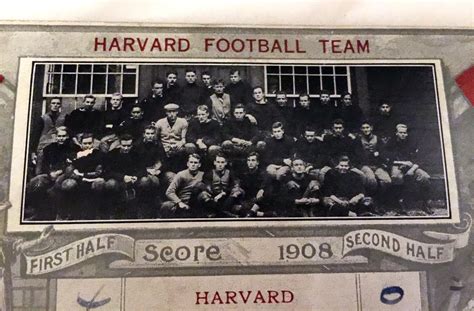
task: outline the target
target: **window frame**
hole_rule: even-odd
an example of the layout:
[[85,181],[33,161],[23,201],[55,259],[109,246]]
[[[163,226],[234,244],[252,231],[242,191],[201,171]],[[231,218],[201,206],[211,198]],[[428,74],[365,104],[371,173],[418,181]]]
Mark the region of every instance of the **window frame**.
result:
[[[281,76],[288,76],[293,77],[293,93],[287,93],[287,98],[299,98],[295,88],[295,76],[306,76],[306,92],[310,98],[319,98],[320,94],[311,94],[309,91],[309,77],[319,77],[320,89],[323,89],[323,77],[333,77],[334,88],[335,92],[330,94],[330,98],[341,98],[342,94],[336,93],[337,87],[336,77],[342,76],[346,77],[347,85],[347,92],[352,93],[351,65],[335,64],[330,65],[326,64],[315,65],[315,64],[308,65],[302,64],[293,65],[287,64],[277,64],[264,65],[264,79],[265,95],[268,97],[276,97],[276,93],[269,93],[268,78],[270,76],[278,76],[279,83],[278,88],[282,90]],[[295,67],[306,67],[306,74],[295,73]],[[319,67],[319,74],[309,74],[309,67]],[[332,67],[332,74],[322,74],[322,67]],[[346,74],[336,74],[336,67],[346,67]],[[292,73],[281,73],[281,67],[292,67]],[[268,67],[278,67],[278,73],[268,73]]]
[[[35,65],[45,65],[43,89],[42,92],[43,98],[60,97],[68,98],[81,97],[91,94],[99,98],[103,97],[107,98],[111,97],[113,93],[107,93],[109,76],[116,75],[120,75],[121,78],[120,91],[123,97],[131,98],[138,97],[139,88],[140,68],[139,64],[124,62],[102,62],[104,63],[96,62],[52,62],[50,63],[39,63]],[[74,93],[66,94],[62,93],[64,75],[75,75]],[[87,93],[78,93],[78,79],[80,75],[87,75],[91,77],[89,92]],[[105,75],[105,93],[98,93],[93,91],[94,75]],[[134,93],[123,93],[123,89],[124,85],[123,81],[123,77],[128,75],[135,76]],[[54,93],[48,93],[48,89],[52,84],[49,82],[54,75],[60,75],[60,81],[59,86],[60,92]],[[79,65],[90,65],[91,67],[90,71],[86,72],[79,72]],[[75,65],[76,67],[75,71],[67,72],[64,71],[64,65]],[[105,72],[94,72],[94,66],[105,65]],[[135,72],[124,72],[125,66],[136,66]],[[110,66],[117,66],[117,65],[121,66],[119,72],[110,71]],[[55,71],[54,67],[50,72],[48,66],[57,66],[61,66],[59,71]]]

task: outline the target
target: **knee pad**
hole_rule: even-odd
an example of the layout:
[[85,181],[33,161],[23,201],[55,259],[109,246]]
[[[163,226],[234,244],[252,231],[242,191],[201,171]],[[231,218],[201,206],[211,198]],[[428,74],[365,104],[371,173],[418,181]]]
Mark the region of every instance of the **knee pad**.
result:
[[137,186],[140,188],[146,188],[150,186],[151,185],[151,181],[150,178],[146,177],[141,177],[138,181]]
[[61,184],[61,190],[66,191],[70,191],[76,188],[78,185],[77,181],[72,179],[65,179]]
[[105,186],[105,180],[101,179],[94,181],[91,185],[91,189],[94,191],[103,191]]
[[266,143],[263,141],[258,141],[256,144],[256,150],[261,151],[263,151],[266,147]]
[[186,143],[184,146],[185,152],[189,154],[194,153],[198,152],[197,151],[197,148],[195,144],[193,143]]
[[117,181],[113,179],[109,179],[106,183],[105,181],[105,190],[110,191],[118,191],[119,189],[119,185],[118,181]]
[[221,147],[215,145],[211,145],[208,149],[208,154],[211,158],[215,156],[215,155],[221,151]]
[[223,151],[228,151],[232,150],[233,146],[233,143],[229,140],[224,141],[222,144],[222,148],[225,150]]

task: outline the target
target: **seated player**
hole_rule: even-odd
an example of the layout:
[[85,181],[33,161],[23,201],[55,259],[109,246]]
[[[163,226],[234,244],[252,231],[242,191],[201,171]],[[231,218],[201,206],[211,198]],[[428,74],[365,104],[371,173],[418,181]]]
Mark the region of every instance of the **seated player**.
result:
[[325,174],[331,169],[331,164],[328,158],[326,149],[324,145],[321,141],[317,139],[317,134],[313,127],[307,127],[304,131],[303,135],[295,144],[295,155],[306,163],[306,168],[310,175],[315,176],[321,183],[324,179]]
[[220,143],[222,142],[221,135],[221,129],[218,122],[210,118],[209,109],[207,105],[200,105],[197,109],[196,118],[191,120],[187,132],[185,149],[190,153],[197,152],[201,154],[205,154],[208,153],[212,158],[220,149]]
[[265,140],[265,149],[263,153],[265,165],[267,165],[267,173],[272,177],[278,180],[290,172],[291,160],[292,156],[294,153],[294,146],[295,142],[294,138],[284,134],[285,132],[282,122],[275,122],[272,126],[272,135]]
[[283,91],[278,91],[275,95],[275,106],[279,112],[278,112],[281,117],[280,121],[281,121],[284,126],[287,130],[292,130],[287,134],[295,135],[297,134],[294,130],[293,124],[297,119],[294,114],[295,110],[293,106],[293,102],[288,102],[287,94]]
[[334,113],[334,118],[338,118],[343,120],[347,131],[354,134],[358,132],[362,121],[363,121],[363,113],[360,107],[352,101],[352,97],[351,93],[345,92],[347,93],[342,94],[341,99]]
[[177,71],[173,70],[166,72],[166,85],[164,91],[164,102],[165,104],[179,102],[180,96],[180,92],[181,88],[177,82],[178,76]]
[[140,213],[136,208],[134,199],[138,196],[144,195],[143,190],[149,186],[149,181],[144,163],[139,157],[139,154],[134,150],[133,143],[133,137],[127,133],[119,137],[120,147],[113,150],[106,155],[106,159],[104,163],[105,175],[106,179],[105,186],[106,194],[108,197],[108,216],[119,219],[123,218],[130,219],[137,218]]
[[246,109],[243,104],[239,104],[234,107],[233,112],[233,117],[226,121],[223,127],[223,134],[225,140],[222,145],[223,149],[233,152],[242,153],[248,152],[251,148],[257,142],[258,136],[258,131],[256,125],[251,122],[246,116]]
[[[315,217],[315,209],[320,202],[319,195],[320,197],[319,189],[320,191],[319,183],[315,178],[307,173],[305,162],[299,158],[293,158],[291,168],[291,173],[282,180],[284,184],[285,194],[284,196],[285,202],[280,203],[286,205],[286,210],[285,212],[286,216],[301,217]],[[325,215],[317,215],[321,217]]]
[[350,160],[348,156],[341,156],[338,161],[338,163],[333,170],[330,170],[325,177],[325,182],[322,189],[323,199],[323,206],[328,209],[328,216],[343,216],[372,215],[370,214],[372,207],[372,199],[366,196],[363,184],[360,175],[351,171]]
[[393,136],[393,132],[397,124],[401,123],[400,122],[395,115],[393,111],[393,108],[391,104],[385,101],[381,102],[375,115],[373,118],[373,123],[374,131],[384,144],[388,142],[389,139]]
[[223,79],[219,79],[213,82],[213,93],[208,99],[208,106],[210,107],[212,114],[212,119],[216,120],[221,126],[225,121],[230,118],[231,114],[231,104],[230,95],[224,92],[225,87]]
[[164,111],[165,100],[164,89],[165,83],[162,79],[158,79],[154,81],[153,80],[151,92],[148,96],[144,98],[140,104],[142,106],[144,114],[144,120],[148,123],[150,123],[165,117],[165,109]]
[[96,102],[96,99],[94,95],[86,95],[83,100],[83,106],[74,110],[66,116],[65,122],[65,126],[69,129],[70,135],[74,143],[80,147],[80,139],[78,136],[85,132],[90,133],[97,135],[101,124],[101,112],[93,108]]
[[214,158],[214,168],[204,174],[203,179],[202,191],[199,195],[199,200],[201,203],[204,210],[204,217],[236,217],[238,216],[232,213],[231,208],[234,202],[235,198],[237,198],[241,191],[237,181],[230,169],[227,168],[227,157],[222,153],[218,153]]
[[330,131],[332,126],[332,122],[335,118],[335,106],[334,102],[330,99],[330,92],[324,89],[320,91],[320,95],[319,102],[315,108],[317,120],[316,121],[317,126],[321,128],[326,132]]
[[178,103],[180,104],[182,114],[185,119],[189,121],[193,116],[195,112],[198,105],[205,103],[207,99],[206,96],[206,92],[203,87],[196,83],[197,79],[196,70],[188,67],[185,71],[185,79],[186,83],[180,88]]
[[257,127],[262,134],[266,137],[270,136],[271,127],[273,123],[280,121],[282,118],[278,110],[273,103],[269,102],[265,97],[262,87],[258,86],[253,89],[253,101],[247,105],[247,113],[254,117],[257,122]]
[[67,166],[69,165],[68,159],[80,148],[69,139],[68,131],[65,126],[61,126],[56,129],[55,142],[50,144],[44,148],[42,164],[39,170],[40,174],[32,178],[29,182],[27,188],[28,195],[26,196],[27,200],[26,205],[33,208],[31,215],[35,220],[52,220],[56,219],[56,212],[53,205],[49,204],[47,191],[62,175],[66,173]]
[[386,170],[386,160],[383,155],[382,148],[383,143],[379,140],[378,136],[373,134],[372,130],[373,128],[369,121],[363,121],[360,130],[361,134],[360,137],[355,140],[355,151],[360,170],[364,173],[366,180],[366,189],[372,194],[376,193],[380,198],[384,197],[386,191],[389,187],[391,183],[391,179],[390,176]]
[[346,155],[352,158],[354,150],[354,142],[355,136],[352,135],[350,136],[346,134],[344,126],[344,122],[340,119],[333,120],[332,130],[323,136],[323,143],[329,157],[331,161],[332,166],[337,165],[338,160],[342,155]]
[[[30,150],[32,151],[31,158],[33,163],[38,163],[41,167],[42,155],[43,149],[48,145],[55,142],[55,136],[56,128],[60,126],[64,126],[66,115],[61,112],[62,103],[62,99],[58,97],[52,97],[49,103],[49,111],[44,114],[39,118],[34,121],[33,126],[32,136],[30,140]],[[40,170],[36,169],[36,174],[38,174]]]
[[102,152],[107,152],[114,149],[119,147],[119,134],[118,134],[120,125],[124,123],[130,116],[129,110],[124,107],[122,94],[118,93],[114,93],[110,100],[110,104],[105,111],[102,112],[101,126],[99,132],[100,132],[101,140],[100,148]]
[[172,103],[168,103],[165,107],[167,117],[159,120],[155,124],[156,130],[156,134],[160,141],[165,151],[168,160],[168,164],[171,171],[178,171],[180,167],[180,162],[184,160],[186,138],[188,127],[188,123],[184,118],[178,117],[179,105]]
[[196,204],[197,196],[202,185],[203,172],[199,170],[201,163],[201,157],[197,154],[189,154],[187,162],[187,169],[178,172],[171,182],[166,191],[166,197],[170,200],[164,202],[161,207],[161,218],[185,218],[200,217],[202,216],[202,212]]
[[94,148],[94,136],[90,133],[84,133],[81,138],[81,150],[75,153],[71,158],[71,164],[66,173],[58,178],[55,185],[52,190],[52,195],[56,204],[59,219],[69,219],[73,220],[88,219],[96,219],[97,213],[101,205],[97,206],[102,196],[102,191],[104,187],[103,171],[104,155],[100,150]]
[[202,85],[205,91],[206,96],[211,96],[213,93],[214,92],[212,82],[212,78],[211,74],[207,71],[203,71],[202,73],[201,71],[201,79]]
[[[250,152],[246,159],[246,165],[244,169],[240,171],[238,178],[241,191],[236,193],[236,199],[232,207],[234,213],[243,216],[253,208],[255,203],[256,204],[265,204],[264,199],[264,195],[268,180],[268,176],[264,169],[260,165],[259,154],[255,152]],[[260,209],[257,205],[256,210]],[[259,216],[263,216],[262,212]]]
[[[402,203],[408,201],[423,201],[422,207],[426,212],[431,213],[429,209],[424,203],[429,199],[430,193],[430,175],[421,168],[421,159],[417,145],[414,141],[409,138],[408,129],[407,125],[399,123],[396,127],[396,132],[395,137],[391,138],[388,142],[385,149],[391,165],[391,171],[390,175],[394,186],[392,190],[394,195],[399,197]],[[401,186],[406,185],[405,188]]]
[[120,124],[118,129],[118,133],[123,134],[128,134],[132,136],[136,141],[142,136],[144,129],[146,125],[144,118],[143,108],[139,105],[135,105],[131,107],[130,113],[130,117]]
[[[314,128],[317,134],[322,130],[322,126],[319,122],[319,117],[317,114],[316,107],[312,103],[308,94],[300,94],[298,99],[298,103],[295,109],[294,117],[296,122],[292,124],[295,129],[296,136],[302,135],[306,127],[310,127]],[[321,136],[317,136],[317,139],[322,140]]]
[[236,68],[231,68],[229,74],[229,79],[230,83],[226,87],[227,93],[229,93],[231,99],[231,103],[235,104],[240,103],[246,104],[251,101],[252,97],[252,90],[250,86],[246,81],[242,80],[241,74],[240,70]]
[[[171,172],[164,166],[163,161],[166,156],[162,145],[156,140],[156,129],[153,125],[149,125],[144,129],[143,138],[139,140],[135,143],[135,151],[138,155],[139,160],[142,161],[146,169],[147,175],[143,177],[141,181],[142,187],[140,188],[141,194],[137,196],[138,198],[138,212],[142,214],[137,216],[140,218],[158,218],[159,209],[154,206],[161,206],[160,195],[165,193],[161,190],[168,186],[175,174]],[[160,187],[159,188],[160,184],[164,186]]]

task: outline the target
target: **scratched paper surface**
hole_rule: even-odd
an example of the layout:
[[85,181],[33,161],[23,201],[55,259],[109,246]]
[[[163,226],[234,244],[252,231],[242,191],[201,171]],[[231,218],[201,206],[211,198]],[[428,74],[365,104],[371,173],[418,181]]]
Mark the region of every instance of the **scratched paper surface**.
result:
[[0,41],[7,47],[0,60],[0,122],[1,166],[0,187],[2,230],[0,265],[0,310],[205,310],[209,309],[426,310],[469,310],[473,304],[473,251],[471,237],[473,101],[473,32],[449,30],[344,30],[130,26],[56,26],[44,25],[1,25]]

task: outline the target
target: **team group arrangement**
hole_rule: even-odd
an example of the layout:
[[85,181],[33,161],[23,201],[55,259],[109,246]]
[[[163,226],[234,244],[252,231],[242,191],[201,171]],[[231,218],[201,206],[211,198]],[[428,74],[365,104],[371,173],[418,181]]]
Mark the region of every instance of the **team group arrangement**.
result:
[[106,106],[98,110],[94,94],[83,97],[80,107],[67,114],[61,111],[62,97],[47,98],[47,112],[32,122],[29,153],[30,157],[25,196],[24,218],[28,220],[77,220],[215,218],[315,217],[379,217],[387,215],[404,215],[415,206],[430,215],[430,176],[421,164],[424,154],[419,150],[410,125],[395,116],[391,102],[380,102],[373,114],[365,115],[350,93],[344,93],[338,98],[332,98],[330,92],[322,89],[318,97],[300,93],[297,98],[290,98],[281,90],[267,97],[262,86],[252,86],[243,79],[239,69],[230,69],[227,77],[213,77],[207,72],[202,72],[199,77],[193,67],[185,70],[184,83],[178,84],[178,72],[171,71],[153,81],[149,96],[129,103],[119,92],[107,98]]

